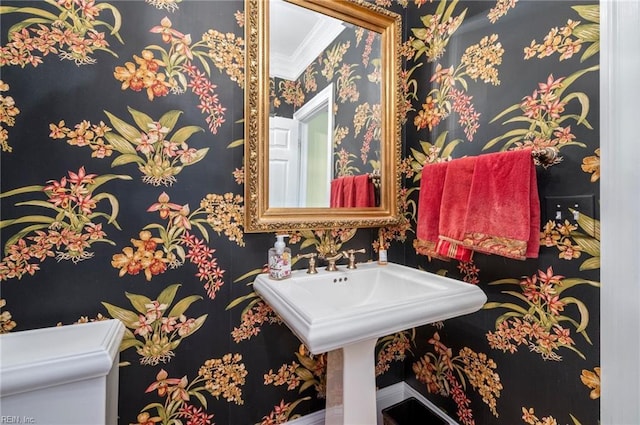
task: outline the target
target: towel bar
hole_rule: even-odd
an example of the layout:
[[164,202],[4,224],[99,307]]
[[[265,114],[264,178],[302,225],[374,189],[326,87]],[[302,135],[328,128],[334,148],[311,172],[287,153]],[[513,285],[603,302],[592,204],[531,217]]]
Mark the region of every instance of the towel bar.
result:
[[536,149],[532,150],[531,154],[534,160],[535,165],[540,165],[546,168],[552,165],[559,163],[562,159],[558,157],[558,150],[553,147],[543,147],[545,148]]

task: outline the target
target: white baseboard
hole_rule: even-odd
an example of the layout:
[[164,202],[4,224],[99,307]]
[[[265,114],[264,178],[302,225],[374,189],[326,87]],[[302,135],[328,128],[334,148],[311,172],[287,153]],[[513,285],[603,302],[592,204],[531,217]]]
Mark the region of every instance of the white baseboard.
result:
[[[403,381],[399,383],[383,388],[377,391],[377,413],[378,411],[377,425],[382,425],[382,415],[381,411],[386,408],[402,401],[410,397],[414,397],[428,408],[435,414],[439,416],[450,425],[458,425],[460,424],[443,412],[434,404],[427,399],[421,394]],[[290,425],[324,425],[325,410],[320,410],[289,422]],[[360,425],[367,425],[365,424],[357,424]]]

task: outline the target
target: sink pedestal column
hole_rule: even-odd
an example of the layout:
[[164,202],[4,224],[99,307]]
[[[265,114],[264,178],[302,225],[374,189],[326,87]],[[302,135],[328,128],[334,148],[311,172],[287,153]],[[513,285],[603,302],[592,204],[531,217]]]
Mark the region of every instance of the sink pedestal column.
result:
[[340,349],[329,351],[327,359],[327,380],[325,425],[372,425],[377,423],[375,370],[375,346],[378,338],[374,338],[365,341],[348,345]]

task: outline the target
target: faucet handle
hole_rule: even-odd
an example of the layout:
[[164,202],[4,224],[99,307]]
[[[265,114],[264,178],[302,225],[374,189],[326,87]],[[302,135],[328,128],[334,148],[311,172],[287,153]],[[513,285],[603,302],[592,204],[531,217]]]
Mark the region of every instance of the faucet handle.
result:
[[342,258],[343,258],[344,254],[345,253],[341,252],[333,256],[329,257],[325,257],[325,258],[328,262],[328,264],[326,268],[327,271],[336,271],[338,270],[336,266],[336,261]]
[[356,249],[350,249],[346,251],[343,251],[344,256],[349,259],[349,265],[348,263],[347,269],[357,269],[355,255],[357,253],[366,253],[366,249],[362,248],[363,249],[354,250]]
[[316,258],[318,254],[316,253],[309,253],[307,254],[299,254],[298,253],[297,258],[305,258],[309,259],[308,265],[307,274],[315,274],[317,273],[316,266]]

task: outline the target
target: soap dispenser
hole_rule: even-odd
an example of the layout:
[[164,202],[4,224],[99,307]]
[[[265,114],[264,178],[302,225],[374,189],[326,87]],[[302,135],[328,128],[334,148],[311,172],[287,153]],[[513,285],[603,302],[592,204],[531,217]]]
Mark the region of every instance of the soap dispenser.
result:
[[268,254],[269,278],[276,280],[282,280],[291,277],[291,260],[292,260],[290,248],[285,245],[284,238],[290,235],[282,234],[284,235],[276,235],[276,241],[273,248],[270,248]]

